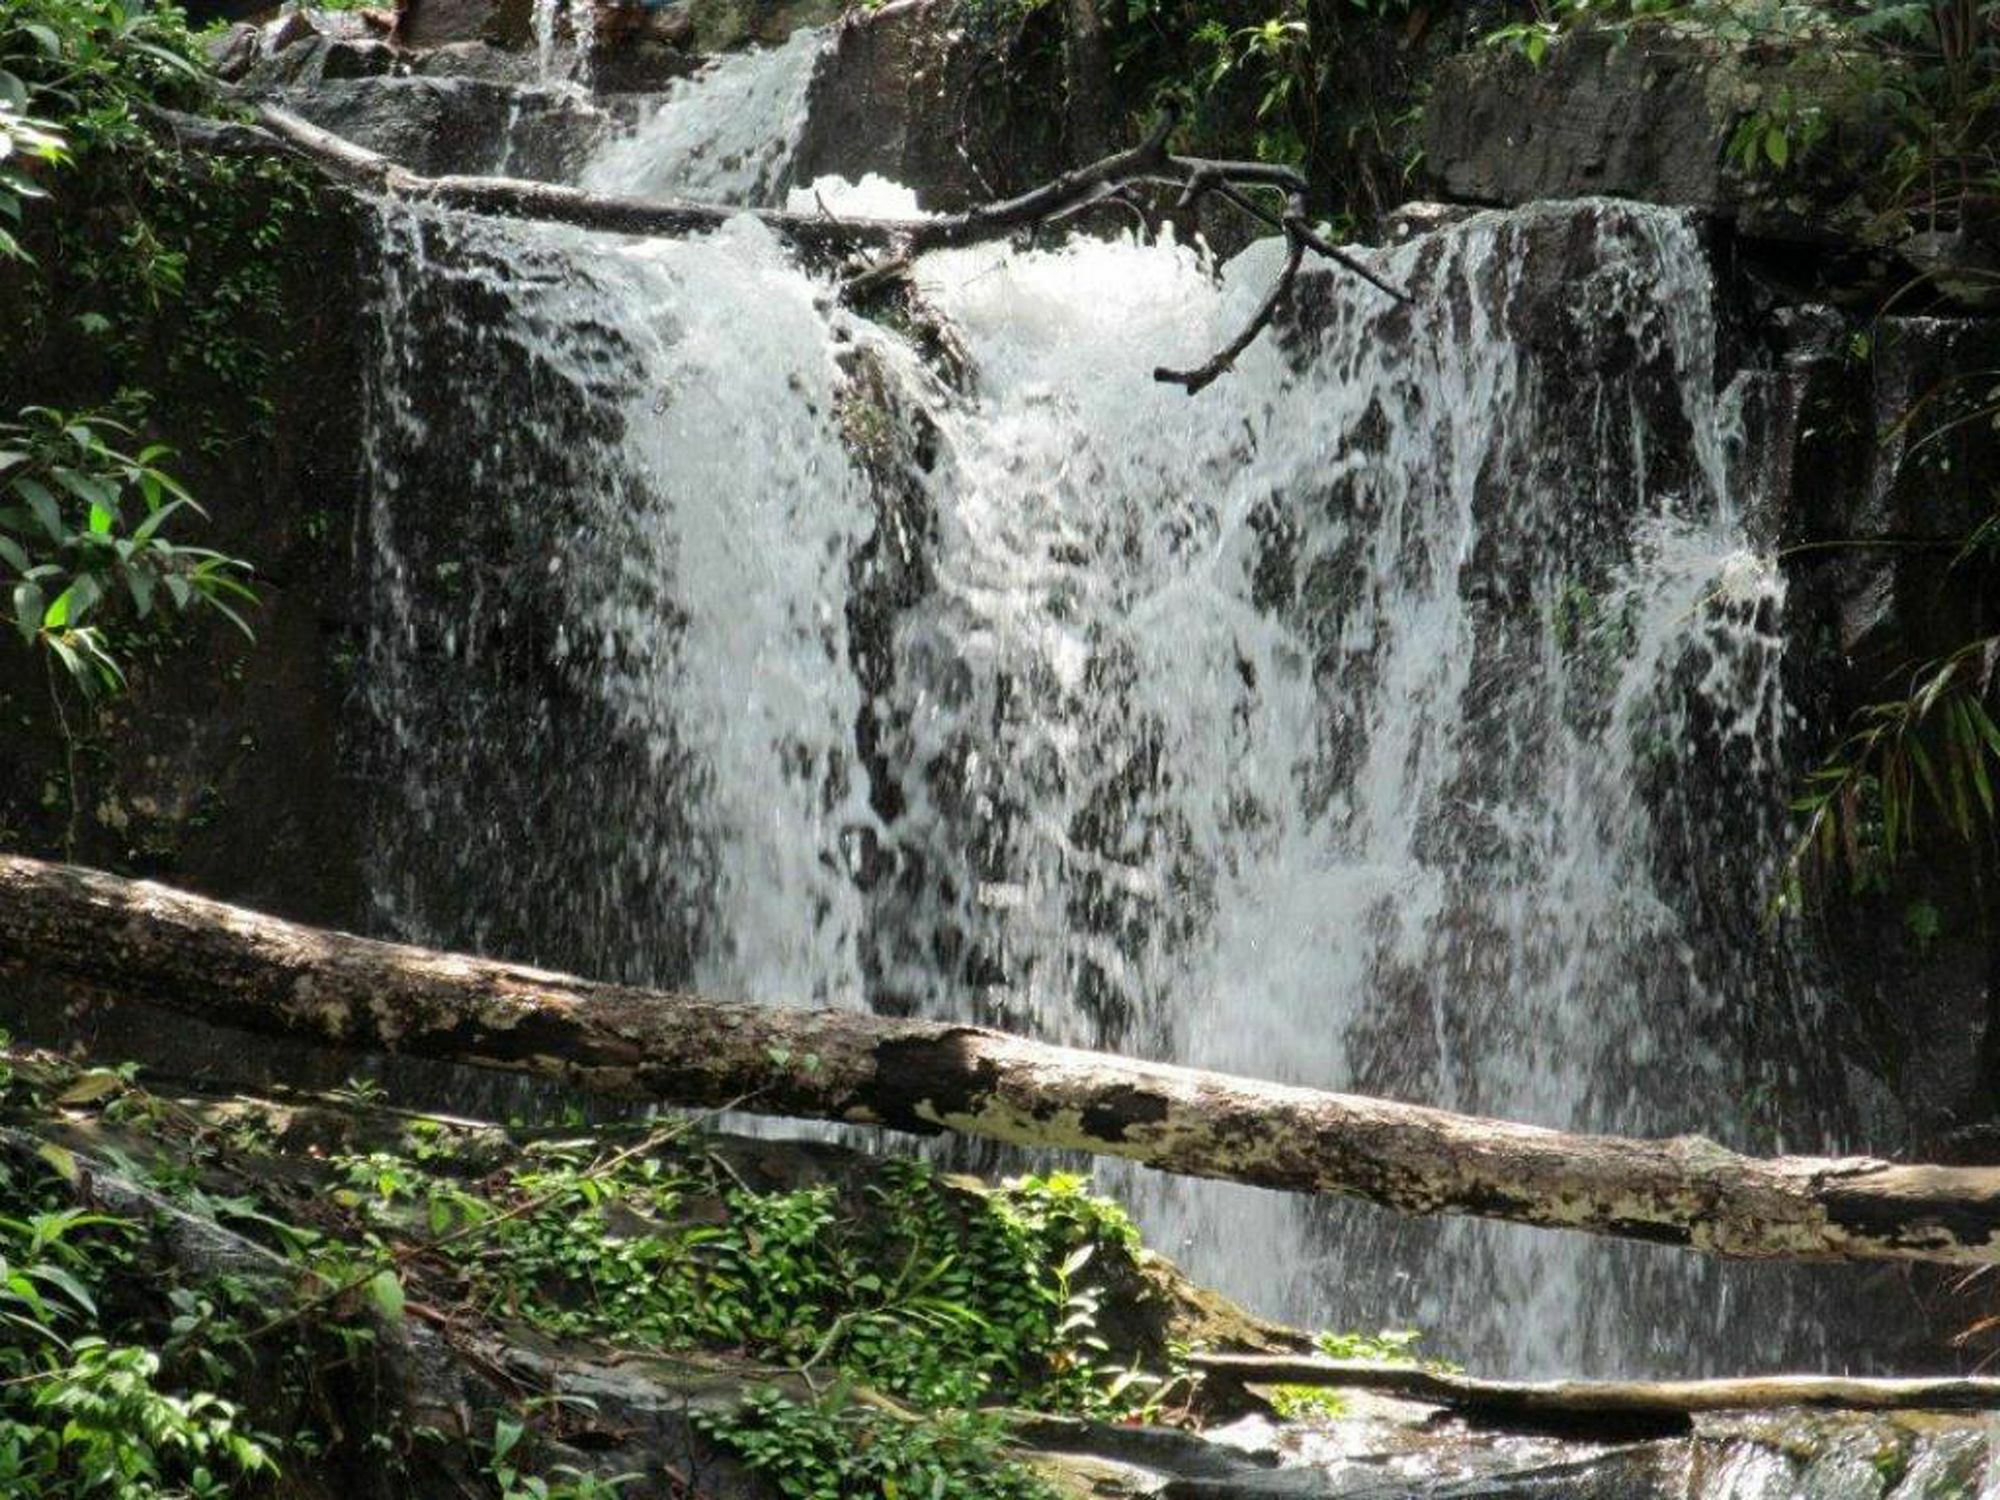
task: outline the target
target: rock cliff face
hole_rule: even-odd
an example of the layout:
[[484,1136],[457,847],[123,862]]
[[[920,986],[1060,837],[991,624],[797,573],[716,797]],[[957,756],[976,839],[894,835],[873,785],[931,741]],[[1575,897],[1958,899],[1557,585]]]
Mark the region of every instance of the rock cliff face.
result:
[[[1445,61],[1425,121],[1428,174],[1449,200],[1498,205],[1599,194],[1696,209],[1713,223],[1714,269],[1732,320],[1715,379],[1748,383],[1745,441],[1761,469],[1765,535],[1791,579],[1792,684],[1802,744],[1816,754],[1830,748],[1861,708],[1906,693],[1915,667],[2000,626],[1989,578],[1958,557],[1963,539],[1993,513],[1996,444],[1984,371],[2000,356],[2000,324],[1985,316],[1979,277],[1960,283],[1951,267],[1989,255],[1975,222],[1940,240],[1868,205],[1857,170],[1885,140],[1878,100],[1856,89],[1842,58],[1804,46],[1744,49],[1666,27],[1562,38],[1540,63],[1494,48]],[[1939,837],[1884,884],[1831,897],[1808,921],[1825,982],[1844,998],[1834,1051],[1904,1109],[1919,1152],[1987,1151],[1978,1123],[2000,1103],[1993,1045],[2000,994],[2000,869],[1992,844]],[[1827,137],[1795,171],[1749,168],[1730,150],[1740,124],[1781,96],[1822,110]],[[1877,313],[1916,304],[1932,315]]]
[[1499,204],[1600,194],[1696,208],[1733,221],[1743,233],[1837,245],[1863,226],[1867,217],[1848,173],[1809,173],[1776,186],[1771,175],[1746,170],[1727,152],[1737,125],[1746,115],[1770,108],[1781,93],[1832,112],[1829,160],[1841,149],[1862,150],[1880,134],[1861,99],[1849,97],[1842,59],[1801,49],[1757,53],[1663,26],[1618,34],[1581,32],[1556,40],[1540,63],[1510,49],[1490,48],[1448,59],[1437,71],[1434,104],[1424,114],[1427,169],[1452,200]]
[[1070,164],[1061,158],[1061,121],[1027,106],[1026,101],[1061,97],[1053,52],[1010,65],[1006,40],[977,9],[951,0],[898,0],[875,10],[854,11],[838,26],[814,82],[807,123],[794,159],[794,178],[804,183],[828,173],[856,180],[871,172],[912,187],[928,210],[948,211],[1021,190]]
[[[165,179],[102,162],[62,182],[64,215],[35,223],[30,246],[49,278],[39,283],[18,266],[0,266],[0,326],[11,330],[0,368],[0,408],[33,402],[82,411],[121,387],[152,392],[148,435],[172,438],[179,451],[167,464],[200,499],[212,519],[185,538],[254,561],[259,594],[254,645],[219,623],[186,627],[140,651],[130,694],[71,722],[80,734],[75,856],[85,862],[162,872],[239,898],[341,923],[359,921],[363,906],[355,809],[366,797],[349,756],[351,675],[360,639],[355,564],[362,463],[359,216],[356,205],[300,176],[266,170],[269,154],[238,155],[239,135],[182,122]],[[61,854],[71,794],[39,664],[12,650],[0,658],[0,689],[13,730],[0,757],[0,825],[18,842]],[[160,247],[188,255],[187,294],[150,313],[106,295],[100,255],[120,256],[135,204],[187,238]],[[193,193],[204,207],[198,230],[176,215]],[[85,332],[80,317],[107,314],[110,334]]]

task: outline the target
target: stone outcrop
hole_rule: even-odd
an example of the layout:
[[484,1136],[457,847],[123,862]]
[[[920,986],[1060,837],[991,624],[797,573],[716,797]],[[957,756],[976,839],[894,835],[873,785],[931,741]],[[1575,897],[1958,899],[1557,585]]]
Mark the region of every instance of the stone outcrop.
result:
[[1539,64],[1518,51],[1491,47],[1449,59],[1440,67],[1425,121],[1426,168],[1451,198],[1477,203],[1518,204],[1538,199],[1607,195],[1704,210],[1733,218],[1745,233],[1829,243],[1866,228],[1867,210],[1855,195],[1851,173],[1804,169],[1780,177],[1743,171],[1727,157],[1732,135],[1745,116],[1772,107],[1780,93],[1827,112],[1841,148],[1862,150],[1871,130],[1866,110],[1835,58],[1806,47],[1765,56],[1662,25],[1626,32],[1577,32],[1555,39]]
[[[58,243],[53,215],[30,220],[27,245],[51,274],[42,282],[17,263],[0,266],[0,410],[32,402],[86,411],[122,385],[152,392],[146,435],[174,443],[166,466],[198,497],[209,519],[182,526],[176,539],[251,560],[261,603],[249,612],[255,644],[218,621],[192,621],[134,660],[130,692],[79,723],[78,856],[153,870],[334,922],[359,922],[365,909],[355,808],[363,791],[345,754],[358,635],[353,549],[362,479],[360,216],[347,197],[280,174],[239,171],[240,131],[182,120],[161,127],[170,147],[157,179],[133,180],[114,159],[97,154],[61,180],[57,205],[80,240]],[[187,192],[203,194],[199,273],[148,317],[145,338],[124,346],[85,331],[78,315],[97,306],[89,280],[69,273],[77,243],[114,256],[134,208],[169,213]],[[0,754],[0,820],[10,842],[59,849],[69,812],[62,743],[47,712],[49,688],[36,655],[15,649],[0,655],[0,706],[12,726]]]
[[286,104],[315,124],[426,176],[495,174],[555,181],[573,174],[615,123],[613,116],[564,91],[517,87],[468,77],[397,76],[324,82],[315,87],[286,91]]
[[895,0],[877,10],[856,9],[843,20],[813,82],[807,123],[794,159],[794,180],[804,183],[828,173],[856,180],[872,172],[913,188],[925,209],[947,212],[1009,193],[1060,169],[1060,122],[1052,111],[1035,118],[1021,101],[1061,98],[1061,81],[1052,68],[1044,78],[1030,64],[1001,90],[999,68],[1007,59],[1007,41],[960,0]]

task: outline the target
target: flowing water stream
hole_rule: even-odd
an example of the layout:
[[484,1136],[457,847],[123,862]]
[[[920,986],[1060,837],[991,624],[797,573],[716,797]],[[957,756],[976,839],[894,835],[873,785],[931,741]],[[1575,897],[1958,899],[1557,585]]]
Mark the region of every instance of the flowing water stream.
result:
[[[1199,399],[1149,379],[1154,364],[1197,361],[1225,341],[1276,274],[1271,246],[1253,247],[1218,275],[1192,248],[1093,239],[1030,254],[982,248],[927,257],[918,280],[969,354],[970,389],[952,389],[899,333],[854,316],[747,216],[702,239],[646,242],[383,207],[370,461],[378,608],[366,670],[386,797],[373,842],[382,922],[409,935],[722,995],[980,1020],[1060,1041],[1581,1129],[1710,1134],[1739,1147],[1817,1149],[1839,1125],[1838,1089],[1796,1070],[1818,1023],[1812,989],[1759,924],[1785,817],[1784,582],[1753,545],[1739,389],[1720,389],[1708,261],[1693,225],[1670,211],[1598,202],[1481,216],[1375,257],[1417,305],[1315,272],[1283,339],[1267,338]],[[1157,1245],[1267,1312],[1322,1326],[1416,1325],[1483,1371],[1729,1370],[1837,1360],[1860,1331],[1810,1310],[1832,1281],[1727,1267],[1669,1251],[1383,1213],[1105,1168]],[[582,175],[595,188],[760,202],[782,196],[818,40],[806,34],[681,89]]]

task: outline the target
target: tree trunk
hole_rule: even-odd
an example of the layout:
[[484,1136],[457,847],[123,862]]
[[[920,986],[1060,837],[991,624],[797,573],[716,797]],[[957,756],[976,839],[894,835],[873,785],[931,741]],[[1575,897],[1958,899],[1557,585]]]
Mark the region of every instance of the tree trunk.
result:
[[1697,1136],[1655,1141],[1589,1136],[1057,1047],[981,1028],[739,1003],[625,987],[304,927],[157,885],[16,857],[0,857],[0,971],[57,980],[75,994],[142,999],[225,1024],[371,1051],[405,1053],[542,1076],[606,1096],[967,1135],[1127,1158],[1164,1170],[1290,1191],[1344,1195],[1412,1214],[1455,1213],[1674,1244],[1729,1257],[1920,1260],[1972,1265],[2000,1262],[2000,1170],[1897,1165],[1871,1159],[1747,1158]]

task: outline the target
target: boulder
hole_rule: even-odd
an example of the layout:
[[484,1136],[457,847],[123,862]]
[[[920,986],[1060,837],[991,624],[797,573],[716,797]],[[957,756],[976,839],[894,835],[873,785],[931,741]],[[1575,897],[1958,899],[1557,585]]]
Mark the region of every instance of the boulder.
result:
[[328,80],[286,96],[286,105],[318,125],[424,175],[493,174],[552,180],[573,175],[610,125],[611,117],[565,90],[517,88],[472,77],[421,75]]
[[975,14],[955,0],[894,0],[878,9],[853,11],[839,26],[811,86],[809,117],[794,157],[793,180],[806,184],[828,173],[855,180],[873,172],[914,189],[924,209],[946,212],[1017,190],[1060,171],[1060,112],[1044,110],[1034,121],[1016,117],[1020,99],[1060,99],[1061,79],[1050,58],[1023,60],[1009,90],[999,91],[989,76],[990,65],[1003,53]]
[[[1832,48],[1755,51],[1729,47],[1699,33],[1658,25],[1617,32],[1576,32],[1557,38],[1539,64],[1516,52],[1489,47],[1442,63],[1425,121],[1426,161],[1449,198],[1510,207],[1538,199],[1604,195],[1703,209],[1733,219],[1745,233],[1824,245],[1867,233],[1871,214],[1856,190],[1851,160],[1879,135],[1868,100]],[[1731,146],[1743,121],[1777,106],[1782,94],[1797,110],[1820,109],[1830,132],[1814,150],[1779,173],[1764,165],[1749,171],[1731,159]]]
[[751,45],[776,46],[801,27],[822,27],[839,20],[845,8],[841,0],[686,0],[677,8],[684,13],[686,27],[698,52],[711,53],[734,50]]

